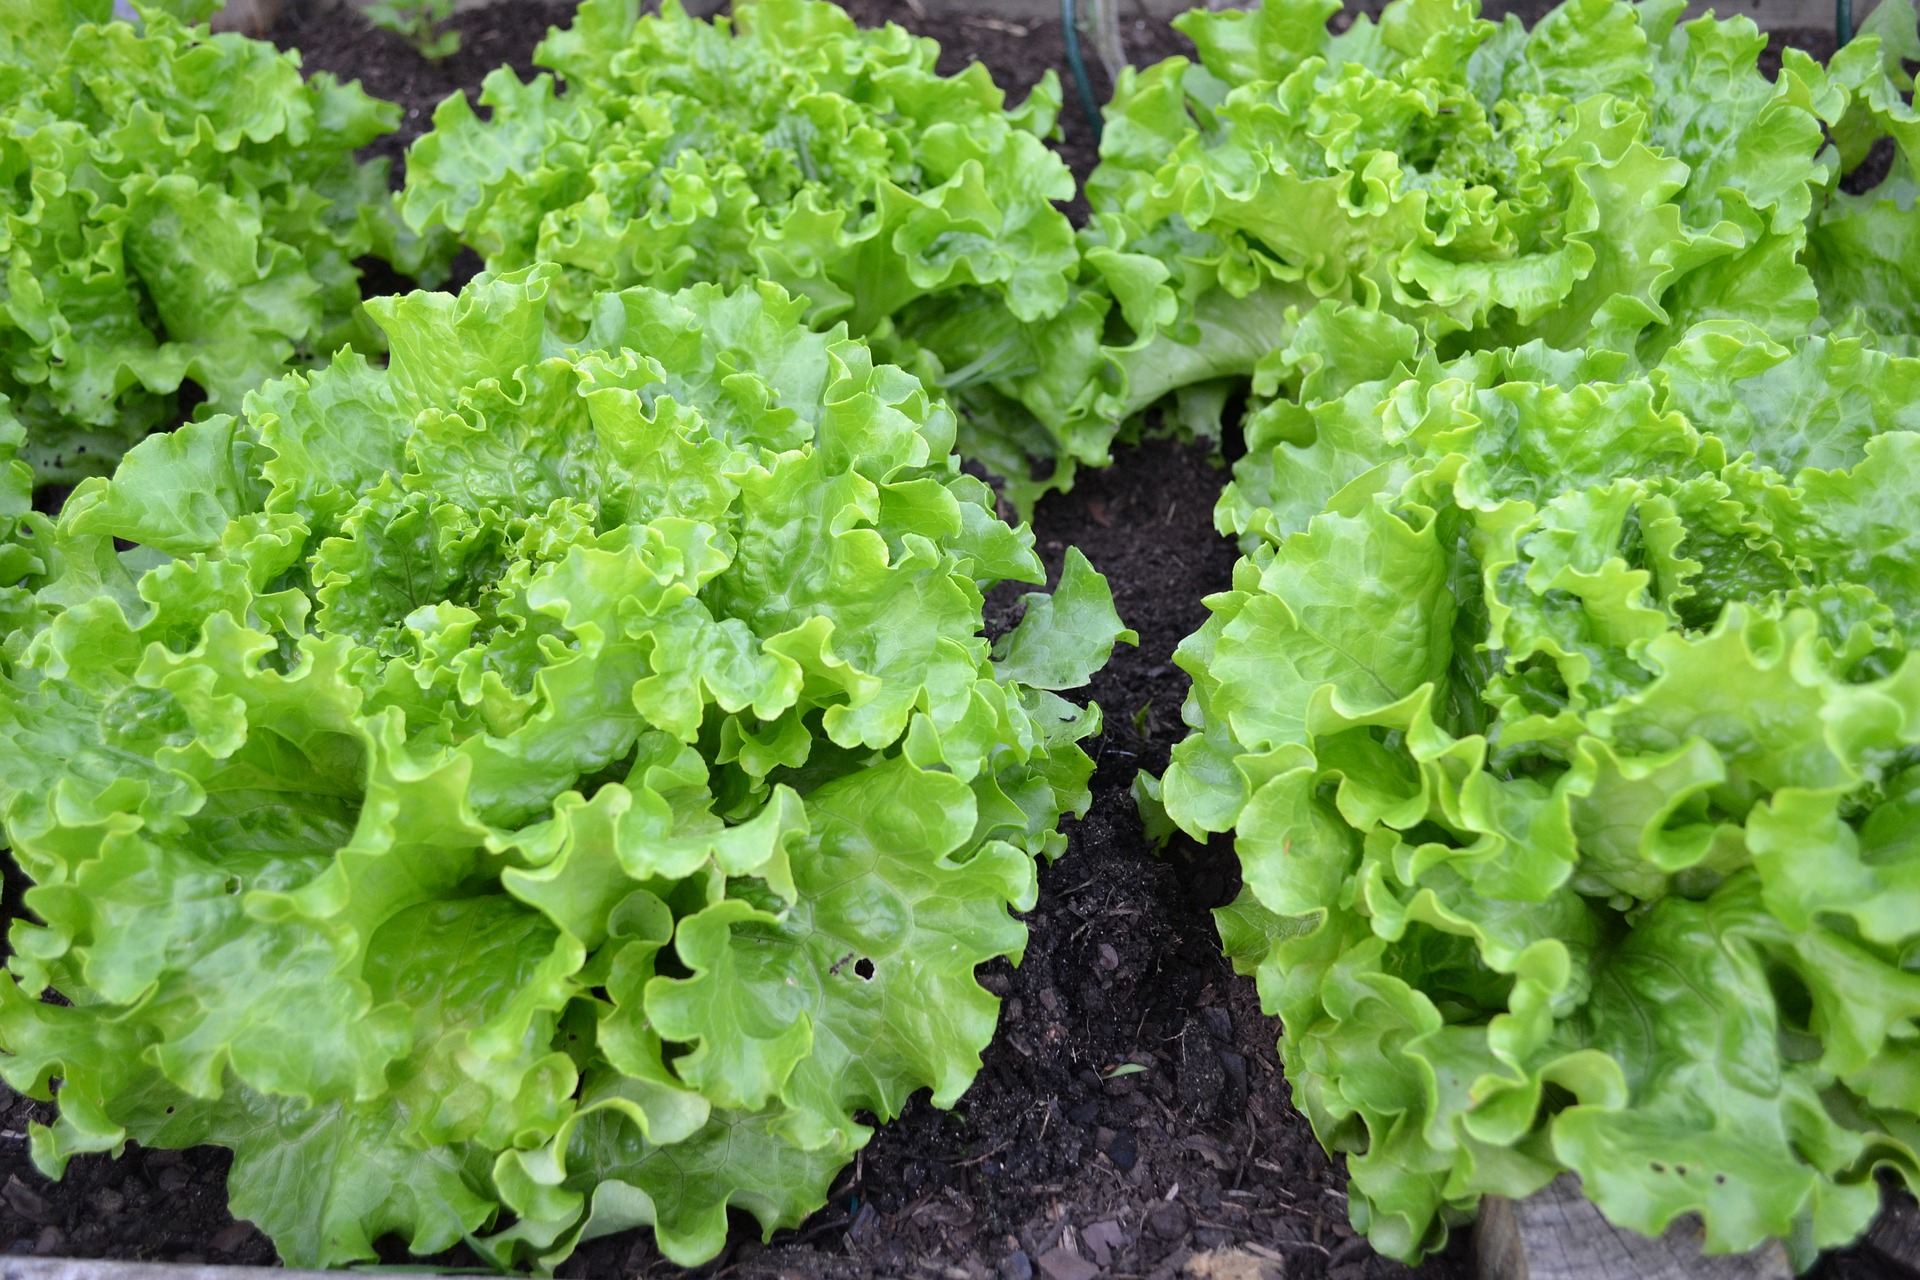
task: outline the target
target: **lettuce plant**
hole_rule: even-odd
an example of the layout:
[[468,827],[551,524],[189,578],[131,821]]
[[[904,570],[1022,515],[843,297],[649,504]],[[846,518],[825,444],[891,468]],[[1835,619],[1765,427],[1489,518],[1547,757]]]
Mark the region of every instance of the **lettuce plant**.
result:
[[[1800,1262],[1859,1233],[1878,1209],[1881,1168],[1920,1186],[1920,924],[1907,887],[1920,863],[1920,563],[1904,518],[1920,467],[1920,364],[1912,356],[1914,123],[1900,60],[1914,52],[1911,6],[1884,5],[1867,34],[1823,68],[1790,49],[1771,84],[1754,69],[1762,41],[1746,21],[1674,23],[1677,6],[1569,2],[1526,33],[1428,0],[1406,0],[1332,38],[1317,7],[1188,17],[1205,68],[1169,63],[1135,80],[1094,184],[1099,233],[1171,261],[1181,316],[1120,353],[1133,408],[1182,385],[1205,426],[1224,378],[1253,379],[1245,454],[1215,514],[1247,553],[1176,660],[1194,676],[1184,741],[1162,780],[1141,779],[1143,812],[1197,836],[1232,831],[1246,888],[1219,916],[1224,945],[1285,1025],[1281,1048],[1296,1098],[1327,1148],[1347,1154],[1353,1222],[1384,1252],[1410,1261],[1440,1246],[1487,1194],[1524,1195],[1569,1169],[1613,1222],[1649,1233],[1697,1213],[1716,1252],[1781,1238]],[[1865,196],[1840,195],[1837,179],[1887,133],[1897,145],[1888,177]]]
[[182,386],[194,384],[212,411],[237,411],[244,393],[291,367],[323,360],[344,344],[375,350],[379,337],[361,313],[356,258],[376,253],[405,273],[432,275],[444,251],[408,232],[392,204],[384,163],[358,164],[352,151],[397,125],[397,110],[323,74],[304,80],[297,58],[263,42],[187,26],[160,4],[140,9],[140,25],[111,21],[109,0],[21,0],[0,11],[0,257],[6,276],[0,307],[0,388],[27,429],[24,456],[41,482],[68,483],[110,471],[127,446],[183,417]]
[[[1568,0],[1532,27],[1479,20],[1473,0],[1393,0],[1376,23],[1362,14],[1339,36],[1325,26],[1338,0],[1271,0],[1254,10],[1193,11],[1176,20],[1200,52],[1122,77],[1087,193],[1094,217],[1085,235],[1088,263],[1103,263],[1126,325],[1111,327],[1096,416],[1128,417],[1174,393],[1173,417],[1199,433],[1215,434],[1229,393],[1250,386],[1258,399],[1278,390],[1278,354],[1320,300],[1355,303],[1395,318],[1447,353],[1544,340],[1563,349],[1607,348],[1653,362],[1694,323],[1734,315],[1782,342],[1866,303],[1880,329],[1910,329],[1920,258],[1914,253],[1913,176],[1920,135],[1898,55],[1918,56],[1910,4],[1884,5],[1868,25],[1888,41],[1858,40],[1824,68],[1792,48],[1773,82],[1756,69],[1766,39],[1748,19],[1679,21],[1678,0]],[[1861,198],[1836,197],[1839,174],[1859,163],[1877,133],[1898,135],[1902,159],[1879,189]],[[1838,151],[1823,146],[1829,129],[1845,143]]]
[[569,30],[552,32],[535,59],[558,74],[524,84],[507,68],[489,75],[480,100],[491,115],[483,123],[461,94],[446,99],[410,155],[404,209],[415,228],[450,227],[497,271],[544,261],[562,266],[552,297],[564,325],[584,326],[593,293],[608,287],[772,279],[805,301],[810,324],[844,322],[892,358],[920,369],[965,404],[960,448],[1006,473],[1023,503],[1047,486],[1026,481],[1030,456],[1059,460],[1053,483],[1064,487],[1076,461],[1104,462],[1111,429],[1070,427],[1066,403],[1083,392],[1088,367],[1052,348],[1093,328],[1061,317],[1099,315],[1104,297],[1075,294],[1079,255],[1066,216],[1053,206],[1075,192],[1067,167],[1043,144],[1059,113],[1059,84],[1050,72],[1022,107],[1010,112],[983,65],[949,78],[934,74],[937,45],[892,25],[866,31],[825,0],[747,0],[710,23],[689,18],[677,2],[643,18],[633,0],[586,0]]
[[1061,815],[1086,810],[1091,762],[1078,746],[1100,717],[1051,693],[1085,684],[1122,631],[1104,581],[1074,552],[1053,595],[1029,595],[1023,621],[991,647],[982,634],[982,589],[999,580],[1042,581],[1030,533],[999,522],[985,484],[958,471],[951,410],[858,341],[801,326],[805,305],[771,285],[606,294],[573,337],[551,329],[551,267],[368,304],[393,353],[386,369],[347,353],[322,372],[268,382],[245,407],[147,440],[66,502],[30,624],[7,641],[0,704],[0,800],[18,864],[33,880],[0,989],[0,1076],[59,1105],[58,1123],[33,1131],[34,1159],[51,1177],[77,1152],[218,1142],[234,1150],[230,1207],[271,1234],[289,1266],[365,1260],[387,1232],[430,1254],[464,1239],[493,1264],[552,1267],[584,1238],[649,1223],[668,1257],[692,1265],[719,1251],[732,1205],[774,1229],[818,1207],[834,1174],[917,1089],[950,1106],[975,1074],[998,1009],[973,967],[1022,950],[1038,857],[1061,850]]
[[1409,1260],[1439,1246],[1485,1194],[1525,1195],[1569,1168],[1612,1221],[1651,1234],[1694,1212],[1716,1252],[1783,1237],[1801,1261],[1862,1231],[1879,1207],[1878,1168],[1920,1186],[1920,910],[1920,553],[1909,516],[1920,475],[1920,363],[1841,332],[1781,343],[1746,321],[1699,323],[1642,374],[1624,352],[1558,352],[1541,342],[1444,360],[1421,350],[1416,328],[1376,313],[1326,302],[1306,316],[1284,358],[1306,366],[1298,431],[1255,444],[1219,514],[1252,548],[1176,660],[1195,677],[1186,713],[1194,730],[1148,797],[1194,836],[1233,830],[1246,888],[1219,917],[1226,948],[1285,1024],[1281,1048],[1295,1098],[1328,1148],[1347,1153],[1353,1221],[1384,1252]]
[[453,0],[375,0],[363,10],[369,22],[402,37],[424,58],[437,64],[458,51],[461,41],[460,32],[447,26],[453,14]]

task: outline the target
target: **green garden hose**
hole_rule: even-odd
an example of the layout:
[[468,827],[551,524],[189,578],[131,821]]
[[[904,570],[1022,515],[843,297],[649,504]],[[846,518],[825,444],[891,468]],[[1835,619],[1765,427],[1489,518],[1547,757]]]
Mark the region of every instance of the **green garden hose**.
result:
[[[1103,118],[1081,54],[1077,24],[1076,0],[1061,0],[1061,7],[1065,45],[1069,66],[1077,87],[1083,111],[1091,127],[1096,143],[1102,138]],[[1848,0],[1837,0],[1844,5]]]
[[1836,48],[1845,46],[1852,38],[1854,33],[1852,9],[1852,0],[1835,0],[1835,16]]

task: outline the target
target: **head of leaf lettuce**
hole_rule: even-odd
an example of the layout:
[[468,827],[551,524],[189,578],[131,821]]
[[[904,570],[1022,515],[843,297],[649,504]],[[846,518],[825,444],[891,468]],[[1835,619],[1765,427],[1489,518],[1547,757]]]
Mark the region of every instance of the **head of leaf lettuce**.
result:
[[676,0],[647,15],[627,0],[586,0],[568,28],[550,33],[534,60],[552,71],[525,83],[504,67],[486,79],[480,117],[463,94],[446,98],[409,156],[404,212],[415,229],[449,228],[498,271],[549,261],[562,267],[550,298],[563,323],[584,324],[589,299],[609,288],[773,279],[805,302],[809,324],[847,323],[850,332],[941,388],[959,408],[959,451],[1005,476],[1008,496],[1023,510],[1049,489],[1068,487],[1077,464],[1104,465],[1115,426],[1088,416],[1109,292],[1083,275],[1074,231],[1059,204],[1076,194],[1072,174],[1044,140],[1056,132],[1061,88],[1051,70],[1016,107],[979,62],[952,76],[936,73],[939,45],[892,24],[867,29],[824,0],[744,0],[711,21],[690,17]]
[[973,966],[1022,951],[1038,856],[1059,852],[1061,815],[1084,811],[1097,713],[1053,692],[1083,685],[1124,632],[1104,582],[1078,555],[997,646],[981,637],[982,590],[998,580],[1042,581],[1030,534],[996,520],[985,485],[958,470],[949,408],[856,342],[798,324],[799,305],[774,286],[605,295],[583,337],[562,344],[548,326],[549,271],[539,269],[373,306],[394,354],[383,371],[354,356],[260,389],[241,418],[215,417],[139,445],[112,479],[85,482],[67,503],[31,619],[6,641],[0,695],[0,798],[15,859],[33,881],[0,990],[0,1076],[41,1098],[58,1082],[59,1121],[33,1133],[35,1161],[53,1176],[75,1152],[217,1143],[234,1149],[230,1207],[266,1230],[291,1266],[357,1262],[388,1233],[429,1254],[464,1239],[496,1265],[553,1266],[585,1238],[650,1223],[666,1255],[692,1265],[721,1248],[730,1204],[772,1228],[800,1221],[871,1132],[854,1114],[891,1118],[918,1088],[948,1106],[971,1081],[997,1013]]
[[388,186],[386,160],[360,163],[354,150],[397,128],[399,110],[323,73],[303,77],[298,56],[262,41],[187,25],[219,5],[211,0],[177,0],[136,6],[131,22],[115,20],[112,0],[20,0],[0,8],[0,266],[7,282],[0,308],[0,390],[27,431],[20,452],[41,485],[67,485],[110,471],[129,445],[194,413],[236,412],[247,392],[288,370],[319,364],[342,345],[378,352],[381,337],[361,309],[360,260],[373,256],[429,283],[443,275],[454,245],[444,232],[415,236],[401,221]]
[[[1122,74],[1108,110],[1100,163],[1085,185],[1092,217],[1082,235],[1083,261],[1119,301],[1101,338],[1108,362],[1094,416],[1127,419],[1158,403],[1178,428],[1217,438],[1225,409],[1245,401],[1252,415],[1286,385],[1279,357],[1322,301],[1351,304],[1394,318],[1449,355],[1544,340],[1560,349],[1607,348],[1651,365],[1697,322],[1741,317],[1783,342],[1861,310],[1882,337],[1910,342],[1920,301],[1920,254],[1914,253],[1914,181],[1920,144],[1907,61],[1920,57],[1912,4],[1889,0],[1825,66],[1791,46],[1763,73],[1767,36],[1745,15],[1685,19],[1681,0],[1566,0],[1532,22],[1483,20],[1478,0],[1397,0],[1332,32],[1338,0],[1267,0],[1252,8],[1192,9],[1175,21],[1199,53]],[[1881,137],[1892,139],[1892,165],[1870,191],[1846,195],[1840,185]]]
[[1233,831],[1246,891],[1218,915],[1224,946],[1285,1026],[1280,1048],[1297,1101],[1327,1148],[1347,1155],[1353,1223],[1382,1251],[1411,1261],[1441,1246],[1487,1195],[1524,1196],[1569,1170],[1612,1222],[1652,1235],[1697,1214],[1709,1253],[1744,1251],[1777,1237],[1801,1268],[1865,1230],[1879,1209],[1881,1171],[1920,1186],[1920,655],[1920,553],[1911,516],[1920,481],[1920,361],[1879,351],[1872,335],[1835,331],[1781,344],[1745,321],[1697,324],[1644,373],[1618,351],[1556,351],[1543,342],[1440,360],[1409,325],[1324,303],[1281,356],[1300,380],[1301,404],[1263,419],[1216,514],[1248,552],[1176,660],[1194,676],[1186,739],[1163,779],[1141,790],[1191,835]]

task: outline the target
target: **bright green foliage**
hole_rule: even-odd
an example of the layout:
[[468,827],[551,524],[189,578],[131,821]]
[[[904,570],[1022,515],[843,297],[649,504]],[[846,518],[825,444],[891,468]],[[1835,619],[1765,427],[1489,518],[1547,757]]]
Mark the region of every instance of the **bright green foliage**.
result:
[[[1321,0],[1283,0],[1256,11],[1188,15],[1204,67],[1172,60],[1125,83],[1090,190],[1097,240],[1165,263],[1178,312],[1113,354],[1125,374],[1116,413],[1181,390],[1181,420],[1208,429],[1232,381],[1252,379],[1247,448],[1215,515],[1248,553],[1177,660],[1193,675],[1188,738],[1140,793],[1152,823],[1235,835],[1247,889],[1219,921],[1228,951],[1284,1022],[1283,1054],[1297,1099],[1327,1147],[1348,1154],[1354,1223],[1383,1251],[1409,1260],[1440,1246],[1486,1194],[1524,1195],[1569,1168],[1613,1221],[1649,1233],[1696,1212],[1715,1251],[1782,1237],[1801,1261],[1858,1233],[1876,1210],[1880,1166],[1920,1184],[1920,976],[1920,546],[1911,512],[1920,481],[1914,182],[1920,136],[1900,59],[1920,52],[1911,5],[1892,0],[1825,69],[1791,49],[1775,82],[1755,69],[1764,41],[1745,19],[1676,24],[1678,4],[1570,0],[1529,30],[1480,22],[1450,0],[1401,0],[1335,38]],[[1892,171],[1869,195],[1839,195],[1838,178],[1890,134]]]
[[397,110],[323,74],[303,80],[297,58],[263,42],[186,27],[168,9],[205,10],[204,4],[146,6],[139,27],[111,20],[108,0],[15,0],[0,10],[0,266],[0,387],[28,431],[24,454],[42,484],[107,473],[130,444],[179,420],[182,383],[197,384],[211,411],[237,411],[246,392],[291,367],[323,360],[344,345],[377,350],[378,336],[361,311],[355,258],[375,253],[409,274],[432,275],[450,245],[423,241],[405,228],[388,193],[385,163],[358,164],[352,150],[396,126]]
[[1650,1234],[1698,1212],[1711,1250],[1739,1250],[1781,1236],[1802,1260],[1861,1231],[1878,1208],[1877,1167],[1920,1178],[1920,727],[1920,547],[1912,507],[1920,482],[1920,364],[1837,334],[1782,344],[1742,321],[1699,324],[1642,376],[1620,352],[1557,353],[1541,343],[1447,360],[1418,355],[1412,327],[1328,303],[1307,314],[1283,359],[1311,370],[1292,418],[1254,440],[1218,513],[1251,550],[1177,659],[1196,680],[1185,714],[1194,729],[1153,794],[1189,833],[1234,830],[1247,888],[1219,921],[1228,950],[1285,1024],[1282,1051],[1296,1099],[1328,1147],[1348,1153],[1353,1219],[1381,1250],[1409,1260],[1439,1246],[1485,1194],[1524,1195],[1569,1168],[1613,1221]]
[[437,63],[457,52],[460,46],[460,32],[445,27],[453,12],[453,0],[374,0],[362,10],[372,24],[402,36],[425,58]]
[[[1104,462],[1112,430],[1078,430],[1068,421],[1072,398],[1085,392],[1093,329],[1064,318],[1098,315],[1107,304],[1095,294],[1073,302],[1079,257],[1070,225],[1053,203],[1073,196],[1072,175],[1044,143],[1059,111],[1059,85],[1050,72],[1022,107],[1010,113],[983,65],[949,78],[934,74],[937,45],[892,25],[866,31],[825,0],[746,0],[710,23],[689,18],[677,2],[641,19],[635,0],[587,0],[569,30],[552,32],[535,59],[559,75],[524,84],[506,68],[489,76],[480,101],[492,112],[484,124],[460,94],[447,99],[410,155],[404,209],[414,227],[449,226],[497,271],[548,261],[564,267],[553,296],[563,327],[584,325],[591,295],[608,287],[772,279],[806,302],[809,324],[845,323],[884,355],[935,380],[964,405],[960,449],[1010,476],[1023,503],[1048,487],[1028,481],[1029,456],[1061,460],[1053,482],[1064,488],[1076,461]],[[1053,343],[1086,331],[1086,352],[1055,352]]]
[[[1899,96],[1898,52],[1914,45],[1912,7],[1897,0],[1878,9],[1872,31],[1900,40],[1859,39],[1825,68],[1791,48],[1774,82],[1756,70],[1766,39],[1746,17],[1678,23],[1680,0],[1568,0],[1532,27],[1479,20],[1474,0],[1394,0],[1375,23],[1363,14],[1340,36],[1325,27],[1338,0],[1272,0],[1255,10],[1193,11],[1176,20],[1200,52],[1122,77],[1087,194],[1095,217],[1085,235],[1087,261],[1107,274],[1131,331],[1110,342],[1100,413],[1124,418],[1177,392],[1176,421],[1213,435],[1229,391],[1251,380],[1257,398],[1280,388],[1276,354],[1294,340],[1301,317],[1323,299],[1357,304],[1412,326],[1423,341],[1451,354],[1541,339],[1561,348],[1616,350],[1652,363],[1694,322],[1738,316],[1783,342],[1863,305],[1882,331],[1911,330],[1920,275],[1912,183],[1920,122]],[[1836,181],[1886,131],[1899,137],[1903,160],[1873,194],[1839,198]],[[1838,153],[1824,144],[1828,126],[1844,141]]]
[[28,623],[33,615],[32,592],[43,584],[50,557],[52,520],[34,513],[32,506],[34,476],[31,467],[18,456],[27,436],[4,397],[0,397],[0,634],[7,634]]
[[1910,102],[1915,83],[1904,67],[1920,59],[1920,33],[1910,0],[1879,5],[1862,26],[1859,38],[1834,61],[1836,66],[1864,55],[1856,53],[1878,38],[1885,75],[1868,78],[1834,131],[1845,167],[1852,168],[1879,137],[1893,138],[1897,157],[1887,179],[1861,196],[1836,192],[1811,232],[1808,261],[1818,285],[1824,314],[1836,321],[1857,309],[1885,340],[1903,342],[1908,354],[1920,353],[1915,337],[1920,315],[1920,213],[1916,213],[1916,175],[1920,175],[1920,117]]
[[234,1149],[231,1208],[269,1232],[290,1266],[349,1264],[390,1231],[424,1254],[465,1239],[495,1264],[551,1267],[585,1238],[650,1222],[667,1256],[692,1265],[721,1248],[730,1203],[772,1228],[798,1222],[870,1134],[855,1113],[891,1118],[918,1088],[949,1106],[972,1079],[997,1014],[973,967],[1022,950],[1038,857],[1061,850],[1060,816],[1086,809],[1091,762],[1078,746],[1100,718],[1049,691],[1084,685],[1123,631],[1103,582],[1079,558],[994,651],[982,636],[982,590],[999,579],[1042,580],[1030,533],[999,522],[985,484],[958,471],[952,411],[860,343],[800,326],[804,306],[773,286],[604,295],[578,340],[549,329],[549,267],[368,305],[392,349],[387,370],[347,353],[323,371],[266,383],[245,407],[149,439],[67,501],[32,624],[7,642],[0,692],[0,797],[16,861],[33,880],[0,993],[0,1076],[42,1098],[57,1077],[60,1121],[34,1132],[35,1161],[53,1176],[75,1152],[215,1142]]

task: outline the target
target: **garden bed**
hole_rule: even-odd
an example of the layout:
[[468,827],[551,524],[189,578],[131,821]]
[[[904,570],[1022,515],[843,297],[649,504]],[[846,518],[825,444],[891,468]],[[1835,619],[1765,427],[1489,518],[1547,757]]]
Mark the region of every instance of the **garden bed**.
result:
[[[1277,1027],[1223,959],[1209,912],[1236,891],[1236,866],[1224,840],[1205,848],[1180,838],[1160,856],[1143,839],[1127,789],[1137,768],[1159,772],[1184,730],[1178,713],[1188,679],[1170,662],[1174,647],[1206,617],[1202,596],[1227,587],[1235,552],[1212,528],[1211,507],[1225,476],[1201,450],[1157,442],[1124,451],[1112,471],[1084,473],[1073,494],[1044,501],[1034,523],[1041,550],[1056,575],[1066,547],[1079,546],[1110,579],[1122,618],[1141,633],[1139,648],[1120,651],[1090,691],[1107,712],[1088,818],[1070,825],[1069,852],[1043,874],[1024,964],[986,966],[981,981],[1004,999],[999,1031],[973,1087],[950,1114],[919,1103],[878,1133],[814,1219],[763,1249],[744,1217],[729,1249],[699,1273],[1084,1280],[1097,1271],[1117,1276],[1272,1273],[1298,1277],[1466,1276],[1471,1269],[1466,1237],[1415,1272],[1379,1257],[1348,1228],[1343,1177],[1291,1106],[1274,1048]],[[26,1158],[26,1122],[45,1107],[15,1098],[0,1124],[0,1250],[94,1257],[265,1264],[274,1259],[266,1238],[226,1212],[226,1153],[211,1148],[76,1159],[60,1185],[40,1179]],[[308,70],[330,70],[402,105],[402,130],[373,149],[398,159],[446,92],[469,89],[502,61],[527,74],[533,44],[567,9],[528,1],[462,13],[462,50],[437,68],[345,10],[283,21],[273,38],[303,51]],[[897,21],[941,41],[943,73],[981,59],[1015,99],[1063,59],[1060,24],[977,17],[919,18],[909,0],[857,0],[848,6],[861,22]],[[674,1273],[642,1231],[583,1246],[561,1274],[603,1277]],[[1169,27],[1139,19],[1127,34],[1135,61],[1150,61],[1188,47]],[[1095,159],[1091,130],[1069,100],[1060,150],[1082,179]],[[1825,33],[1794,33],[1788,38],[1824,56]],[[1843,1258],[1827,1264],[1833,1275],[1857,1274]],[[1217,1252],[1241,1250],[1230,1273]],[[9,905],[22,887],[9,871]],[[1111,1077],[1128,1062],[1146,1069]]]

